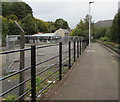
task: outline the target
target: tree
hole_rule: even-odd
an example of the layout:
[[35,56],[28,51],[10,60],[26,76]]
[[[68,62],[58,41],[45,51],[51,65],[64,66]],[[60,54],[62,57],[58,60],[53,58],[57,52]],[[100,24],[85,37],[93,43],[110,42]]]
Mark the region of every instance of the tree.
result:
[[[89,29],[89,15],[85,15],[87,16],[83,19],[85,20],[80,20],[80,22],[79,22],[74,30],[72,30],[71,35],[74,36],[82,36],[86,38],[84,39],[88,39]],[[92,22],[91,21],[91,26],[92,30],[96,28],[94,28],[94,23]],[[92,20],[92,17],[91,18]]]
[[21,25],[25,31],[26,36],[27,35],[31,35],[35,33],[35,21],[34,17],[30,14],[28,14],[25,18],[21,20],[21,24],[23,25]]
[[14,22],[14,20],[9,20],[8,27],[9,25],[8,34],[9,35],[20,35],[19,30],[16,26]]
[[47,30],[48,29],[47,31],[51,33],[55,32],[56,30],[56,29],[53,22],[47,22],[48,24]]
[[2,22],[2,46],[5,46],[7,44],[5,43],[6,41],[5,42],[6,35],[8,35],[8,31],[9,27],[8,24],[8,20],[5,18],[1,16],[0,15],[0,19]]
[[2,2],[2,14],[5,18],[6,15],[10,15],[11,13],[11,3],[9,2]]
[[117,20],[118,24],[117,26],[119,27],[117,28],[118,34],[118,42],[116,43],[120,44],[120,11],[119,9],[118,16],[118,22]]
[[108,28],[106,31],[105,37],[109,39],[110,42],[111,38],[111,28]]
[[9,20],[17,21],[18,19],[19,18],[15,15],[12,14],[8,15],[5,17]]
[[94,36],[93,35],[94,39],[98,39],[102,37],[106,37],[105,36],[107,29],[108,28],[96,28],[93,34]]
[[73,36],[82,36],[82,32],[81,29],[76,28],[74,29],[73,29],[70,35]]
[[27,4],[24,2],[3,2],[2,5],[2,13],[5,18],[7,15],[11,15],[12,14],[17,16],[19,18],[17,19],[22,19],[23,18],[29,14],[33,15],[31,14],[33,13],[31,7]]
[[70,29],[69,28],[67,21],[64,20],[60,18],[61,19],[56,19],[55,23],[54,21],[54,25],[56,29],[56,30],[60,28],[66,29]]
[[113,20],[113,23],[111,29],[111,37],[110,37],[112,42],[117,43],[119,43],[120,45],[120,39],[119,41],[120,35],[120,12],[118,12],[115,16]]
[[48,29],[49,24],[46,22],[42,20],[36,19],[36,23],[37,29],[39,32],[43,32],[46,33]]

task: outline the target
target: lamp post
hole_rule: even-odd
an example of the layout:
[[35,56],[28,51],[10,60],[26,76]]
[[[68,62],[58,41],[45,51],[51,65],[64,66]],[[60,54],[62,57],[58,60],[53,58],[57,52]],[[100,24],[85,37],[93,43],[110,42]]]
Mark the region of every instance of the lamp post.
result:
[[90,49],[91,37],[91,24],[90,11],[90,4],[95,2],[89,2],[89,49]]

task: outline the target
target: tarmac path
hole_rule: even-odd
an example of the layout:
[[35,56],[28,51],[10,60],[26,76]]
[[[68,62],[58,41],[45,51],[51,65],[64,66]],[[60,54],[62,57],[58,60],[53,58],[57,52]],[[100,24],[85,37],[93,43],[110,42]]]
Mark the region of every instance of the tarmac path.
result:
[[70,75],[64,83],[64,85],[59,88],[52,97],[51,100],[118,100],[118,63],[118,58],[113,54],[107,50],[102,46],[96,43],[92,43],[94,44],[91,44],[91,50],[93,50],[92,52],[88,52],[88,47],[81,56],[76,65],[77,66],[71,67],[73,68],[71,73],[70,74]]

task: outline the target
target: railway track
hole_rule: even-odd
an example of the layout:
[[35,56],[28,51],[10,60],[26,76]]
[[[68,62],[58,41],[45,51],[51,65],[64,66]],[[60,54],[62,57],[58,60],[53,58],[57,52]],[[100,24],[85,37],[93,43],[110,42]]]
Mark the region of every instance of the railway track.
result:
[[105,44],[99,41],[98,43],[100,44],[108,50],[114,54],[118,57],[120,58],[120,50],[116,48],[109,46],[111,45]]

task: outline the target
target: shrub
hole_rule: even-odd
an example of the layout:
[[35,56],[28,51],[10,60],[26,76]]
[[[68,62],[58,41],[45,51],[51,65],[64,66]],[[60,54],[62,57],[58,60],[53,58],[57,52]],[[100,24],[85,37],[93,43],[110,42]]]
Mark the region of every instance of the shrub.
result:
[[106,37],[102,37],[98,40],[103,41],[108,41],[110,40]]

